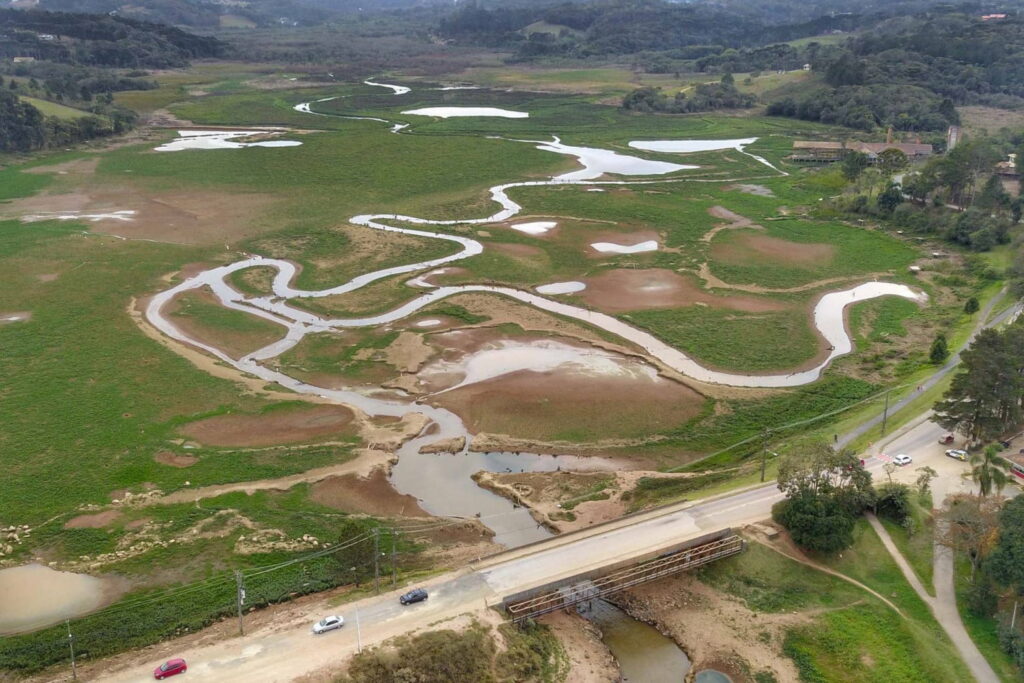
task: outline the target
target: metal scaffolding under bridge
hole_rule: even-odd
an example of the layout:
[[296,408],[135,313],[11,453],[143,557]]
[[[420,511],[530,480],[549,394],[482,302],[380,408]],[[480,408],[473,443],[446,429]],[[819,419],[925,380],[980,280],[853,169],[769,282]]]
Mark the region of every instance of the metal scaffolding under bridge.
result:
[[628,566],[618,568],[602,576],[588,577],[577,576],[561,585],[551,585],[536,589],[528,594],[520,594],[506,599],[503,604],[514,624],[520,625],[529,619],[595,599],[638,585],[741,553],[745,548],[747,543],[730,528],[689,541],[678,547],[662,552],[656,557]]

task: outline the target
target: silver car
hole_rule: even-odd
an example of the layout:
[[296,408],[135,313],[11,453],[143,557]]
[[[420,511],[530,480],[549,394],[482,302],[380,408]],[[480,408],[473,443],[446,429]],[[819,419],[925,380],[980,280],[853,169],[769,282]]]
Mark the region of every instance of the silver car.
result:
[[321,634],[331,630],[338,629],[344,626],[344,618],[340,616],[328,616],[313,625],[312,630],[313,634]]

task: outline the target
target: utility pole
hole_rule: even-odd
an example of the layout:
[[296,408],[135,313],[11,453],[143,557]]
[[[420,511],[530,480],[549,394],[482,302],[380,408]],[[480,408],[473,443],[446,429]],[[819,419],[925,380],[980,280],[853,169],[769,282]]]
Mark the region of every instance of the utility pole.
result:
[[766,464],[768,452],[768,444],[771,433],[771,429],[765,428],[763,432],[763,447],[761,464],[760,481],[763,483],[766,477]]
[[239,634],[244,637],[243,606],[245,598],[245,592],[242,572],[239,570],[235,570],[235,574],[237,590],[236,594],[237,610],[239,622]]
[[357,653],[361,653],[361,632],[360,625],[359,612],[358,607],[355,607],[356,626],[357,636]]
[[884,436],[886,432],[887,417],[889,405],[889,390],[885,394],[885,401],[884,405],[882,421],[881,430],[881,435]]
[[380,557],[379,542],[379,527],[374,527],[374,571],[375,591],[378,596],[380,592],[380,580],[379,561]]
[[70,651],[73,680],[77,680],[77,674],[74,648],[73,641],[73,636],[70,627],[69,619],[65,619],[68,636],[68,640]]
[[393,527],[391,530],[391,555],[392,577],[392,588],[397,587],[397,575],[396,552],[396,531]]

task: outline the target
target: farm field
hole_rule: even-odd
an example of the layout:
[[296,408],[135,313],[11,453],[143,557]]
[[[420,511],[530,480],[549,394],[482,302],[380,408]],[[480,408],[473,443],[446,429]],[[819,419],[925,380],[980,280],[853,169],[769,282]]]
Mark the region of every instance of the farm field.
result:
[[[107,583],[94,615],[83,619],[82,647],[94,657],[111,651],[105,632],[124,638],[137,622],[118,623],[118,604],[146,604],[133,646],[211,623],[232,609],[233,570],[270,573],[253,590],[256,605],[366,580],[364,546],[337,562],[315,556],[327,544],[398,527],[396,573],[411,577],[496,550],[530,515],[476,486],[461,464],[445,464],[445,488],[403,473],[401,468],[429,468],[467,447],[486,468],[551,472],[553,454],[588,457],[579,467],[622,472],[748,466],[752,449],[703,458],[773,426],[805,419],[860,401],[925,366],[929,337],[961,311],[963,295],[975,286],[955,259],[929,260],[927,246],[868,224],[852,224],[818,209],[836,185],[835,171],[802,168],[786,160],[792,139],[828,135],[826,126],[784,119],[730,115],[642,116],[593,101],[627,83],[627,70],[473,72],[433,81],[381,77],[411,92],[352,82],[296,81],[273,69],[221,62],[159,75],[160,89],[118,94],[118,102],[176,120],[248,131],[218,147],[157,151],[187,145],[175,127],[153,127],[109,149],[56,153],[0,171],[0,462],[7,473],[0,524],[29,528],[0,558],[4,567],[44,558],[53,568],[99,576]],[[0,667],[32,672],[64,655],[57,628],[0,641]],[[491,107],[530,114],[522,118],[421,116],[407,112],[433,107]],[[205,604],[156,617],[162,598],[202,581]],[[662,140],[730,141],[684,153],[644,151],[629,143]],[[838,291],[838,331],[832,337],[816,323],[815,308]],[[805,630],[790,636],[793,651],[816,651],[824,637]],[[440,90],[442,83],[465,81],[524,90]],[[835,634],[844,627],[845,612],[815,618]],[[855,287],[882,282],[894,296],[859,295]],[[688,492],[666,487],[649,493],[651,505]],[[836,664],[815,653],[805,666],[826,670]],[[831,358],[848,328],[852,353]],[[916,661],[909,670],[956,678]],[[930,644],[936,637],[926,629],[913,636]],[[575,508],[583,518],[596,498]]]

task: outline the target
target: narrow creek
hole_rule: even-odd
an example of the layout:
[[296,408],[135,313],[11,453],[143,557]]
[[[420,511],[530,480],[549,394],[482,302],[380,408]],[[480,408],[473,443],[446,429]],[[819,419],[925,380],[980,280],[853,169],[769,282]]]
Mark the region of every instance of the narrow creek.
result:
[[683,682],[691,667],[691,663],[684,651],[671,639],[665,636],[653,627],[632,617],[623,610],[605,600],[593,600],[589,610],[581,612],[582,616],[596,625],[602,633],[602,640],[609,649],[619,665],[622,681],[628,683]]

